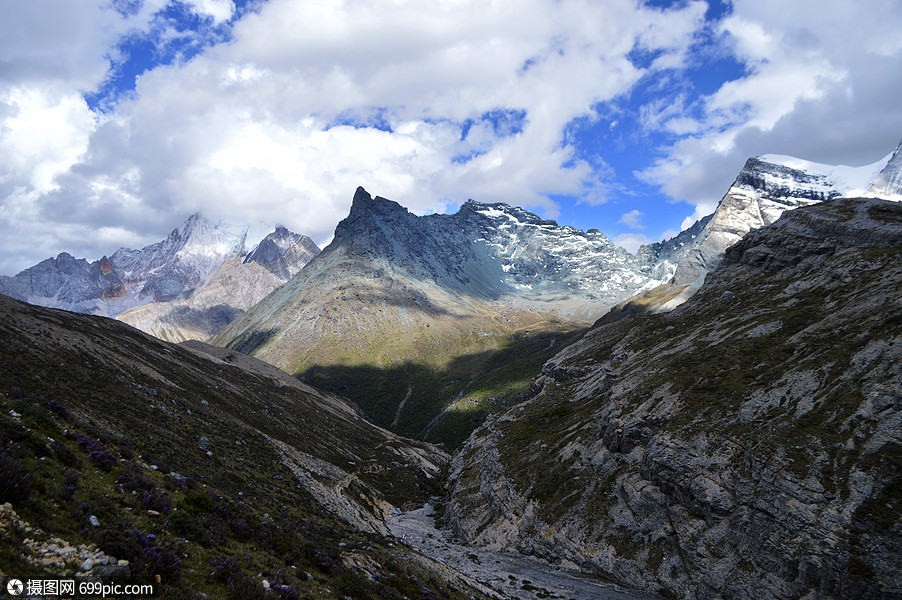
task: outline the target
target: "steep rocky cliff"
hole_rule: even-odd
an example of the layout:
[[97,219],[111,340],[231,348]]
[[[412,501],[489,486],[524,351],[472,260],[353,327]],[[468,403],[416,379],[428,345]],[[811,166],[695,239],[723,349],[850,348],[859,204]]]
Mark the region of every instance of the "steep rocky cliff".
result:
[[902,460],[902,259],[902,205],[878,200],[840,199],[786,213],[778,222],[752,232],[728,250],[724,263],[711,273],[698,294],[673,312],[603,319],[584,338],[549,361],[532,384],[527,402],[487,419],[451,462],[449,502],[443,518],[463,540],[555,559],[628,585],[678,598],[890,598],[902,595]]

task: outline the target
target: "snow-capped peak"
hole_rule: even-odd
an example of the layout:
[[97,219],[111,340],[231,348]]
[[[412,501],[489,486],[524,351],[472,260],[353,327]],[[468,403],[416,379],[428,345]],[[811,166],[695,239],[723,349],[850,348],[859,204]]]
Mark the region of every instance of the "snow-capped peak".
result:
[[895,154],[892,153],[869,165],[855,167],[844,165],[831,165],[813,162],[786,155],[769,154],[758,157],[762,161],[773,164],[780,165],[815,176],[822,176],[824,180],[823,186],[837,192],[844,196],[867,196],[871,184]]

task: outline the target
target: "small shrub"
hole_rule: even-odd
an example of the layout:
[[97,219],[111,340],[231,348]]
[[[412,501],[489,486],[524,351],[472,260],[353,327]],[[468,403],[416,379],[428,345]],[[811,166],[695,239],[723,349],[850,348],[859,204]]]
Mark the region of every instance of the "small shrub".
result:
[[170,513],[167,523],[173,532],[190,540],[200,543],[205,543],[205,532],[197,518],[185,510],[175,510]]
[[262,586],[241,571],[241,567],[233,559],[225,557],[217,557],[213,562],[209,576],[214,580],[227,585],[230,599],[241,600],[262,600],[266,597],[266,593]]
[[79,478],[78,472],[74,471],[67,471],[64,476],[64,484],[65,486],[61,493],[61,499],[68,501],[73,499],[76,490]]
[[30,473],[26,469],[19,459],[4,450],[0,450],[0,503],[10,502],[15,504],[27,500],[30,496],[32,489]]
[[175,551],[159,544],[156,536],[152,534],[146,535],[136,529],[123,530],[119,529],[105,529],[98,534],[98,546],[108,554],[128,560],[131,564],[135,575],[160,575],[165,581],[172,582],[179,578],[181,562]]
[[66,407],[56,400],[49,400],[44,403],[44,408],[56,414],[65,421],[71,421],[71,416],[69,412]]
[[153,490],[156,486],[144,473],[143,469],[138,465],[131,463],[122,474],[117,477],[116,481],[126,492]]
[[229,590],[229,600],[268,600],[266,590],[258,583],[250,577],[242,573],[238,573],[228,584]]
[[226,521],[232,535],[235,539],[241,542],[248,542],[253,538],[254,532],[252,528],[244,518],[238,516],[234,516]]
[[235,561],[227,557],[222,556],[215,558],[212,562],[212,566],[209,575],[213,580],[221,583],[228,584],[236,574],[241,572],[240,567]]
[[170,513],[172,509],[172,503],[169,497],[161,490],[157,488],[147,490],[143,490],[141,494],[141,501],[144,508],[166,514]]
[[189,490],[194,489],[198,486],[195,481],[189,477],[180,477],[167,478],[166,483],[167,489],[176,490]]
[[213,501],[210,495],[206,490],[196,488],[185,493],[183,502],[186,508],[191,511],[197,513],[203,513],[212,511]]
[[131,460],[134,458],[134,454],[132,450],[128,444],[124,442],[120,442],[118,445],[119,449],[119,453],[120,457],[126,460]]
[[142,454],[142,458],[150,465],[156,465],[158,469],[161,473],[170,473],[172,470],[169,464],[166,460],[159,456],[153,453],[147,452]]
[[151,534],[145,537],[142,553],[142,559],[141,569],[145,574],[152,575],[160,575],[161,579],[170,583],[179,579],[180,571],[181,561],[175,551],[167,547],[156,544],[156,537]]
[[97,545],[106,553],[115,557],[125,559],[134,564],[141,560],[142,556],[143,546],[142,542],[144,537],[137,529],[126,530],[114,528],[108,528],[100,531],[97,535]]
[[109,472],[116,463],[116,460],[114,456],[101,441],[86,435],[78,435],[77,444],[86,452],[90,461],[103,471]]
[[111,471],[116,462],[115,457],[107,449],[105,449],[88,452],[88,459],[96,466],[103,471],[107,472]]
[[80,469],[82,465],[81,462],[73,451],[69,449],[67,445],[58,440],[56,440],[51,443],[51,448],[56,456],[63,465],[67,467]]

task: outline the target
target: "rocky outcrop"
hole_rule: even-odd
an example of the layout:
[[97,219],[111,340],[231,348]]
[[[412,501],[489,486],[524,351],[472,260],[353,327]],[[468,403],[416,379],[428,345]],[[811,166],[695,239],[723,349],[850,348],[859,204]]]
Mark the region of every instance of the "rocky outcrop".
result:
[[289,280],[321,251],[308,236],[291,232],[283,226],[278,226],[275,231],[267,235],[243,260],[244,264],[257,263],[269,271],[283,282]]
[[449,501],[443,517],[458,537],[473,543],[534,554],[641,589],[687,599],[892,598],[902,592],[902,525],[899,515],[902,437],[902,302],[897,291],[902,287],[902,205],[885,201],[840,199],[786,213],[778,222],[752,232],[728,251],[726,258],[692,299],[670,313],[629,315],[600,324],[553,359],[533,383],[530,400],[488,419],[453,459],[449,477]]
[[868,190],[867,196],[897,200],[902,200],[902,141],[896,149],[886,165],[872,182]]

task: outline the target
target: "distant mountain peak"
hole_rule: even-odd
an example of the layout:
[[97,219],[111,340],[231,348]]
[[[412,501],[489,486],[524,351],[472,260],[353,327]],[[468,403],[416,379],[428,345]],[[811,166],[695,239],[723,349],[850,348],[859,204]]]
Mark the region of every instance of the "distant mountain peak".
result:
[[727,248],[741,239],[752,230],[774,223],[785,211],[844,196],[849,197],[871,196],[891,200],[902,200],[902,153],[898,147],[895,152],[874,163],[858,167],[821,164],[790,156],[770,154],[748,159],[733,184],[721,200],[692,247],[685,253],[675,270],[671,283],[701,287],[707,272],[721,261]]
[[244,259],[244,263],[257,263],[264,267],[284,281],[290,279],[314,257],[321,252],[319,248],[309,237],[292,232],[284,226],[278,225],[273,232],[267,235]]
[[[169,232],[165,239],[137,250],[121,247],[113,254],[92,262],[74,257],[66,251],[37,264],[12,277],[0,277],[0,292],[15,298],[44,306],[115,317],[133,308],[153,302],[162,303],[187,300],[207,284],[213,274],[224,262],[235,259],[240,263],[248,254],[246,247],[248,227],[211,220],[195,211]],[[233,286],[253,286],[256,293],[264,295],[299,271],[320,250],[310,238],[290,232],[286,227],[280,226],[266,238],[266,245],[272,246],[268,261],[251,257],[251,261],[257,262],[277,276],[269,288],[261,292],[259,282],[249,275],[257,283],[241,282],[233,278]]]

